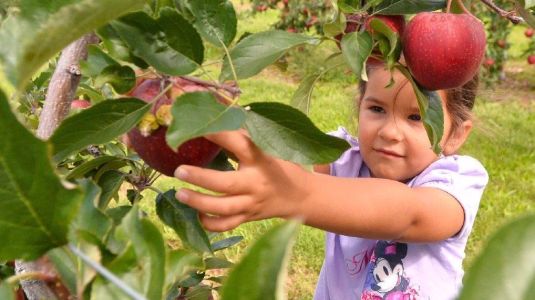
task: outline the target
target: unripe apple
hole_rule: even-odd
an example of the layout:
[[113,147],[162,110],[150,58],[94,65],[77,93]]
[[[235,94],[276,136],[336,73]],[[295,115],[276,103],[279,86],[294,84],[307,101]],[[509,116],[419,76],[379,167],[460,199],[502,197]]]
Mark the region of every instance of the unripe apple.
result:
[[[168,176],[172,176],[176,168],[180,165],[184,164],[200,166],[205,166],[213,160],[221,150],[219,146],[201,137],[192,139],[182,144],[176,151],[168,146],[165,138],[168,122],[162,120],[165,116],[170,117],[169,108],[173,102],[168,93],[155,102],[149,113],[143,119],[141,123],[127,134],[129,143],[142,159],[150,166],[156,170]],[[131,96],[141,99],[148,102],[160,93],[163,85],[161,79],[147,79],[132,91]]]
[[524,33],[526,37],[530,38],[532,37],[534,33],[534,29],[530,27],[531,28],[527,28]]
[[83,109],[87,108],[91,106],[91,104],[88,100],[82,99],[74,99],[76,100],[72,100],[71,105],[71,109]]
[[416,15],[408,24],[402,37],[403,54],[407,65],[416,81],[425,88],[429,90],[447,89],[462,86],[472,78],[478,71],[485,53],[486,39],[484,27],[481,21],[470,15],[433,12],[424,12]]
[[531,65],[535,64],[535,54],[531,54],[533,55],[529,55],[527,59],[528,63]]

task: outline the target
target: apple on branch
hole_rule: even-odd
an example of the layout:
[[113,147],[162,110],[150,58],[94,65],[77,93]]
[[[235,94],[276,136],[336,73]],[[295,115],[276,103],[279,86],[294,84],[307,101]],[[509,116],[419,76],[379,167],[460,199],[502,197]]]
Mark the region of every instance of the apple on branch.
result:
[[88,100],[82,99],[73,99],[71,103],[71,109],[75,110],[84,109],[85,109],[91,106],[91,104]]
[[431,90],[447,89],[461,86],[470,80],[478,71],[484,57],[486,44],[486,37],[483,23],[472,15],[466,13],[460,14],[433,12],[424,12],[416,15],[408,24],[402,37],[403,54],[407,65],[416,81],[426,89]]
[[[185,164],[199,166],[206,166],[216,157],[221,150],[219,146],[201,137],[192,139],[184,143],[176,149],[170,148],[166,141],[166,136],[167,128],[171,120],[171,116],[170,109],[174,99],[184,93],[199,91],[208,91],[209,89],[197,83],[180,78],[170,78],[169,80],[163,79],[147,79],[140,83],[129,95],[143,100],[147,102],[151,101],[163,91],[165,85],[172,84],[171,90],[165,93],[154,103],[149,113],[144,116],[140,123],[127,134],[127,140],[130,145],[147,164],[154,169],[168,176],[172,176],[176,168],[180,165]],[[223,97],[215,95],[222,103],[228,104],[228,99],[223,101]]]

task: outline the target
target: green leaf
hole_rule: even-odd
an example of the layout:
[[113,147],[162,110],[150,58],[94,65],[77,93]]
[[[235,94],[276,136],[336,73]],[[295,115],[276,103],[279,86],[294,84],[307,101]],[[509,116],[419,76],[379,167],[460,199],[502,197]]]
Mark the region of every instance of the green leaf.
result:
[[[114,274],[131,287],[144,295],[149,299],[162,299],[165,277],[166,256],[164,242],[163,238],[159,230],[149,220],[140,218],[140,213],[136,205],[131,210],[124,218],[121,224],[116,231],[117,238],[123,240],[129,245],[124,252],[107,266]],[[124,299],[126,295],[110,282],[98,277],[93,284],[91,299]]]
[[[92,282],[96,275],[96,271],[90,267],[82,263],[79,258],[69,251],[67,251],[65,247],[61,247],[52,250],[47,253],[47,255],[61,279],[61,280],[73,295],[77,294],[77,290],[84,291],[87,286]],[[93,245],[79,242],[78,247],[83,250],[83,252],[95,261],[101,261],[101,256],[100,251],[98,247]]]
[[206,270],[217,269],[229,268],[235,265],[231,262],[225,259],[217,257],[209,257],[205,259],[205,262]]
[[199,220],[197,211],[194,209],[182,203],[175,198],[176,190],[170,190],[157,196],[156,203],[156,211],[160,219],[174,230],[184,244],[192,249],[202,253],[212,253],[209,240]]
[[255,300],[283,299],[283,294],[284,278],[285,270],[289,257],[291,246],[296,235],[299,223],[293,221],[289,221],[276,226],[271,229],[252,245],[249,251],[235,267],[231,271],[228,278],[222,288],[221,295],[221,300],[238,300],[242,299]]
[[221,47],[222,43],[227,46],[234,40],[237,29],[237,17],[233,6],[231,2],[227,0],[187,0],[188,8],[195,18],[194,19],[194,24],[197,29],[206,40],[217,47]]
[[416,94],[421,117],[426,131],[434,152],[438,154],[441,150],[440,142],[442,138],[443,134],[444,117],[441,99],[436,91],[429,91],[424,89],[415,81],[407,68],[397,64],[397,69],[410,81]]
[[343,152],[349,148],[349,144],[344,140],[325,134],[314,125],[307,116],[298,110],[287,105],[279,103],[267,103],[253,103],[249,105],[251,110],[247,115],[246,126],[255,144],[271,155],[287,160],[302,164],[319,164],[331,162],[339,158]]
[[227,238],[213,243],[211,246],[213,252],[225,249],[230,247],[238,243],[243,240],[243,236],[234,236]]
[[94,45],[88,45],[88,55],[87,60],[80,62],[81,69],[83,76],[94,77],[100,74],[106,67],[114,65],[120,65],[116,60],[101,50],[98,46]]
[[347,13],[353,13],[359,10],[361,6],[360,5],[361,1],[359,0],[338,0],[337,2],[338,6],[342,12]]
[[429,11],[433,11],[445,8],[447,3],[446,0],[385,0],[375,8],[374,14],[389,15],[396,15],[415,14],[419,12]]
[[190,139],[208,134],[226,130],[238,130],[244,122],[246,117],[245,113],[242,109],[235,107],[229,107],[219,103],[211,93],[205,92],[185,93],[176,99],[173,104],[171,111],[173,116],[173,120],[168,129],[166,135],[167,142],[171,148],[175,149],[180,145]]
[[230,51],[231,62],[225,57],[220,77],[221,82],[233,78],[233,74],[230,64],[232,61],[238,79],[244,79],[256,75],[266,67],[276,61],[290,49],[296,46],[301,45],[306,43],[315,45],[319,44],[320,40],[316,38],[304,35],[286,32],[286,31],[275,30],[271,31],[262,32],[250,35],[245,38]]
[[69,180],[79,178],[84,176],[88,172],[98,168],[104,164],[113,161],[119,161],[123,159],[118,157],[112,156],[100,156],[96,158],[85,162],[78,166],[72,170],[66,175],[66,179]]
[[535,299],[535,258],[533,250],[535,246],[535,216],[532,214],[515,220],[500,228],[489,240],[486,246],[467,273],[463,288],[459,300],[474,299],[484,299],[488,300],[503,299],[516,300]]
[[165,289],[169,294],[170,290],[175,283],[186,278],[189,273],[204,269],[205,268],[204,263],[201,257],[195,253],[182,249],[178,249],[167,252],[166,268],[166,280]]
[[373,43],[371,35],[366,31],[362,32],[352,32],[343,36],[341,43],[341,46],[343,55],[346,61],[352,70],[359,79],[361,76],[364,65],[371,53],[373,48]]
[[34,73],[45,63],[69,44],[87,33],[126,13],[143,7],[145,0],[51,0],[47,1],[33,0],[21,0],[20,4],[21,10],[18,16],[8,18],[0,29],[0,60],[2,60],[4,69],[10,81],[18,90],[22,90]]
[[104,214],[96,205],[96,200],[106,192],[103,187],[102,189],[91,181],[85,180],[82,185],[83,185],[85,192],[85,198],[77,218],[73,226],[74,232],[84,231],[95,237],[103,245],[106,237],[113,224],[111,218]]
[[136,75],[133,69],[127,66],[115,65],[109,65],[103,69],[101,73],[96,77],[94,83],[95,87],[102,87],[105,83],[109,83],[115,90],[118,94],[123,94],[131,90],[135,86],[136,80]]
[[170,8],[165,8],[160,11],[160,16],[157,21],[160,26],[164,31],[168,42],[171,47],[198,64],[201,65],[204,59],[204,48],[202,40],[199,34],[191,24],[175,10]]
[[17,299],[15,296],[14,287],[9,284],[5,281],[1,281],[0,284],[0,299],[7,300],[13,300]]
[[103,101],[72,116],[64,120],[56,130],[50,139],[54,147],[54,157],[56,161],[60,161],[73,152],[81,149],[89,145],[105,143],[120,135],[125,133],[135,126],[141,119],[146,112],[150,109],[150,105],[138,99],[132,98],[124,98],[116,100],[109,100]]
[[528,25],[532,27],[533,28],[535,28],[535,16],[530,12],[529,8],[534,6],[535,5],[535,1],[531,0],[526,1],[520,0],[515,0],[515,9],[524,19]]
[[47,257],[53,265],[58,274],[61,278],[62,283],[66,286],[71,294],[76,294],[77,290],[77,274],[76,267],[75,263],[69,253],[62,247],[53,249],[47,253]]
[[0,233],[3,243],[0,249],[0,260],[6,260],[18,258],[29,259],[37,258],[48,250],[66,243],[69,224],[74,218],[84,197],[80,189],[68,189],[63,186],[56,174],[49,157],[50,151],[49,145],[35,137],[21,125],[11,111],[6,97],[0,91],[0,183]]
[[308,115],[309,113],[311,102],[313,89],[316,82],[325,72],[320,71],[312,74],[307,75],[300,83],[298,88],[293,95],[290,104],[304,113]]
[[327,37],[328,36],[333,37],[339,34],[340,34],[344,33],[346,26],[346,18],[344,14],[339,12],[340,11],[334,11],[334,16],[331,22],[325,23],[323,26],[323,31]]
[[164,30],[159,26],[158,22],[145,13],[141,12],[136,12],[123,17],[118,20],[111,22],[112,27],[129,47],[135,55],[141,58],[158,70],[166,74],[173,75],[184,75],[192,72],[198,67],[195,63],[187,57],[174,49],[168,44]]
[[391,29],[385,22],[378,18],[374,18],[370,23],[370,27],[371,27],[375,35],[379,35],[385,37],[388,41],[388,45],[387,49],[381,49],[383,55],[386,59],[390,70],[392,69],[395,63],[399,60],[401,53],[401,45],[400,38],[399,34]]
[[126,44],[112,26],[108,24],[102,27],[97,30],[97,34],[101,40],[104,47],[111,56],[123,61],[132,61],[130,51]]
[[98,208],[102,209],[106,208],[112,198],[118,191],[125,179],[125,175],[117,170],[110,170],[102,174],[98,181],[98,184],[102,190],[98,202]]

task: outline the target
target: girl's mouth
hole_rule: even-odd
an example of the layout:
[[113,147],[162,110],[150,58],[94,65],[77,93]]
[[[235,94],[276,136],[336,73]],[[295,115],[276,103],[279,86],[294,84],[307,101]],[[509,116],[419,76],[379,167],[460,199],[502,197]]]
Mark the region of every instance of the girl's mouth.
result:
[[403,157],[403,156],[393,151],[385,149],[373,149],[376,151],[386,156],[393,157],[399,157],[397,158]]

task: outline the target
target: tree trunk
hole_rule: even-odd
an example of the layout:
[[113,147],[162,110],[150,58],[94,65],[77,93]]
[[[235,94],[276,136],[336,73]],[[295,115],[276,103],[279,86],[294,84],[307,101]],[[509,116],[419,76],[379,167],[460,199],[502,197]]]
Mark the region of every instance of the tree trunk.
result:
[[[37,132],[37,136],[46,141],[52,134],[69,112],[71,103],[79,84],[81,77],[79,61],[87,59],[87,45],[98,42],[98,37],[92,33],[84,36],[72,43],[63,50],[49,84]],[[52,291],[45,282],[38,280],[21,280],[21,286],[29,300],[57,299],[56,295]],[[50,272],[37,261],[29,262],[19,260],[15,262],[17,274],[28,272]]]

